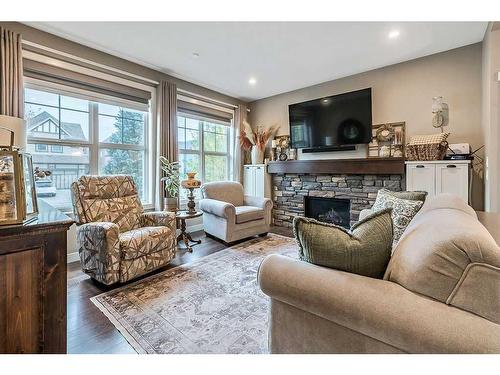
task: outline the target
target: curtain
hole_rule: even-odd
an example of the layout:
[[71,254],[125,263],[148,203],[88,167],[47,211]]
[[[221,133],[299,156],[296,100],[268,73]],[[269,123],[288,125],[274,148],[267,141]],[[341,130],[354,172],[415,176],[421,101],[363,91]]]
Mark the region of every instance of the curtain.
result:
[[[158,88],[158,109],[159,139],[159,156],[164,156],[170,161],[174,161],[178,160],[177,133],[177,88],[175,83],[165,81],[161,81]],[[160,209],[164,209],[164,189],[162,184],[159,184],[159,203],[158,205]],[[158,182],[163,177],[161,172],[159,175]]]
[[235,111],[234,126],[234,145],[233,150],[234,150],[232,171],[233,169],[233,180],[242,183],[243,178],[242,174],[243,168],[243,153],[241,147],[239,143],[240,130],[243,126],[243,121],[246,120],[247,108],[245,104],[239,104]]
[[22,40],[21,35],[13,32],[4,28],[0,27],[0,114],[20,118],[24,118],[24,100],[23,77],[22,46]]

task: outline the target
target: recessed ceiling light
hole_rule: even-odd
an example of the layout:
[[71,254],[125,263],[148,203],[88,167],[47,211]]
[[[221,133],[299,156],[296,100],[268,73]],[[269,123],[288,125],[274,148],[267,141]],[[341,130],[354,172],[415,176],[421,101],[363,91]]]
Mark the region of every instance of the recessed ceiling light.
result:
[[398,30],[393,30],[389,32],[388,36],[390,39],[394,39],[400,36],[400,31]]
[[255,85],[257,82],[256,78],[252,77],[248,80],[248,83],[251,85]]

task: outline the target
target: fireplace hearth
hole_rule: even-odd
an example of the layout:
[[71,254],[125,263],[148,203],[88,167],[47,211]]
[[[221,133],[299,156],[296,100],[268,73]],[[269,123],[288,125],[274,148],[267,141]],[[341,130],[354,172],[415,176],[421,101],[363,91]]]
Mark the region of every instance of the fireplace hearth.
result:
[[344,199],[316,197],[304,196],[304,209],[306,217],[315,219],[319,221],[341,226],[348,229],[350,228],[350,199]]

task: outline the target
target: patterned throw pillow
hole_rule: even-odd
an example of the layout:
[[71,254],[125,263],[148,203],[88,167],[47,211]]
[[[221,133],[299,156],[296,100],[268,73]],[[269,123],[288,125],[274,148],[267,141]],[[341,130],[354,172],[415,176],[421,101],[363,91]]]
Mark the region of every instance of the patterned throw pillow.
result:
[[397,198],[415,201],[420,201],[424,202],[428,193],[425,191],[393,191],[383,188],[379,190],[378,194],[387,194],[393,196]]
[[396,197],[392,192],[388,193],[384,190],[380,190],[377,195],[377,197],[372,209],[375,212],[389,208],[393,208],[391,214],[393,226],[393,235],[394,245],[396,245],[407,226],[423,205],[423,201],[404,199]]
[[392,232],[391,209],[387,209],[372,214],[354,225],[349,231],[342,227],[302,217],[295,217],[293,224],[294,234],[299,246],[299,255],[301,260],[318,265],[375,278],[382,278],[391,255],[392,245]]

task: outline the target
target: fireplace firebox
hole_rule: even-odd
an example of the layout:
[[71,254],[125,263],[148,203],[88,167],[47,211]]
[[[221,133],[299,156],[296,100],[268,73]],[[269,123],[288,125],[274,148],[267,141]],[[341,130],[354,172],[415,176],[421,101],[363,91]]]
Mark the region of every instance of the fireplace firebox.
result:
[[305,196],[304,199],[304,204],[305,216],[316,220],[341,226],[350,229],[350,208],[351,204],[349,199],[330,198]]

